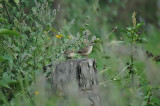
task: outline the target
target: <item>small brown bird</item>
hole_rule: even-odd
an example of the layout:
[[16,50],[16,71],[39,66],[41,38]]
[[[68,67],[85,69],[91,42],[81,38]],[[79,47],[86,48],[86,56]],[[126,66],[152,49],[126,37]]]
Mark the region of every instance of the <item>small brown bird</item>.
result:
[[92,52],[93,44],[94,43],[90,43],[89,45],[83,48],[76,53],[83,55],[81,56],[86,56],[90,54]]
[[64,54],[66,58],[71,59],[75,56],[75,52],[72,50],[68,50],[64,51],[63,55]]

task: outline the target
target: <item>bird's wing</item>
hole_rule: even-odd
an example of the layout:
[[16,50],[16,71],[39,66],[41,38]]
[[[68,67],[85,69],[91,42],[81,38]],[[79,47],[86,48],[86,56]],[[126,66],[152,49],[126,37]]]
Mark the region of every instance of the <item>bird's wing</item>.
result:
[[87,47],[85,47],[83,48],[76,53],[84,53],[87,49]]
[[74,52],[71,50],[67,50],[63,53],[68,54]]

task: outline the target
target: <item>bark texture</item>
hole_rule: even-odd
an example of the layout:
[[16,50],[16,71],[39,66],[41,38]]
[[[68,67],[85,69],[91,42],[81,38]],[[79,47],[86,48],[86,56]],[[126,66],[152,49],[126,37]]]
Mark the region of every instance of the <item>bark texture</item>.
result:
[[[50,79],[52,84],[52,90],[57,94],[60,96],[66,97],[69,101],[68,97],[69,98],[73,98],[78,102],[81,104],[82,102],[82,106],[100,106],[100,100],[98,94],[97,83],[98,85],[97,78],[97,72],[96,63],[95,59],[90,59],[84,58],[86,59],[69,60],[62,62],[56,65],[55,71],[50,74],[52,75]],[[67,105],[65,104],[60,104],[63,105]]]

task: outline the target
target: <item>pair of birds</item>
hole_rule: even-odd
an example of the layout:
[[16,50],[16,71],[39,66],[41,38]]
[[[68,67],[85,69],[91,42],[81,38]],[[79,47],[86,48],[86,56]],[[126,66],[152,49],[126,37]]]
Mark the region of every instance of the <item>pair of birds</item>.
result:
[[72,50],[68,50],[64,51],[63,55],[64,53],[65,55],[65,57],[68,58],[72,58],[76,55],[74,54],[77,53],[83,56],[87,56],[92,52],[93,46],[94,43],[90,43],[89,45],[83,48],[77,52],[75,52]]

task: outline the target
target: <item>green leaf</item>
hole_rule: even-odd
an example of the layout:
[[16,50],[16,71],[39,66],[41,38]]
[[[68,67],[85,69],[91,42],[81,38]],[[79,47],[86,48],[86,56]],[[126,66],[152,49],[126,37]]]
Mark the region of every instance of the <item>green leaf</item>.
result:
[[139,22],[136,26],[136,28],[138,28],[142,27],[144,23],[142,21],[140,24]]
[[11,65],[13,62],[13,60],[11,56],[7,55],[3,56],[1,56],[0,59],[0,61],[9,61]]
[[99,43],[103,42],[98,38],[97,37],[94,41],[94,43],[96,43],[101,42]]
[[11,77],[8,73],[4,73],[1,80],[0,81],[0,85],[1,87],[10,88],[9,85],[10,84],[16,83],[17,81],[13,79],[11,79]]
[[7,55],[3,56],[3,58],[7,60],[11,63],[13,63],[13,60],[11,56]]
[[53,28],[51,30],[54,32],[58,33],[58,31]]
[[15,83],[16,81],[17,80],[11,79],[11,77],[8,73],[4,73],[2,79],[2,80],[8,84]]
[[0,56],[0,61],[6,61],[8,60]]
[[131,32],[132,31],[132,27],[127,27],[127,30]]
[[34,14],[38,13],[36,11],[36,7],[33,7],[32,10]]
[[0,36],[4,35],[8,35],[21,36],[18,32],[12,30],[4,29],[0,29]]
[[14,1],[18,6],[19,4],[19,0],[14,0]]
[[4,22],[3,21],[7,23],[8,23],[6,19],[2,18],[0,18],[0,22]]
[[99,51],[102,52],[103,52],[103,50],[101,42],[96,42],[94,48],[94,49]]
[[81,27],[80,30],[80,32],[82,32],[87,29],[83,27]]
[[9,86],[5,81],[1,80],[0,81],[0,87],[11,88]]

